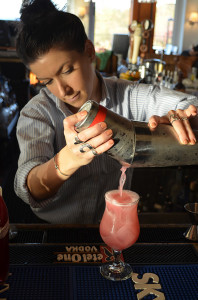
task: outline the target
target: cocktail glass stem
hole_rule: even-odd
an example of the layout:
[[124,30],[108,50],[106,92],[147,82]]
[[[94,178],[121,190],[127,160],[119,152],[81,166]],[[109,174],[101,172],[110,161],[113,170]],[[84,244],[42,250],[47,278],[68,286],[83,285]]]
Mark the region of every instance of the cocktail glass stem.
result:
[[111,266],[110,264],[110,270],[111,270],[116,273],[118,273],[122,272],[124,267],[124,263],[121,260],[121,254],[122,252],[117,250],[113,250],[114,258],[114,262],[113,262]]
[[115,281],[118,281],[125,280],[131,277],[133,271],[130,265],[125,263],[121,260],[121,254],[122,252],[117,250],[113,250],[114,257],[114,261],[111,263],[105,264],[100,267],[100,272],[104,278]]

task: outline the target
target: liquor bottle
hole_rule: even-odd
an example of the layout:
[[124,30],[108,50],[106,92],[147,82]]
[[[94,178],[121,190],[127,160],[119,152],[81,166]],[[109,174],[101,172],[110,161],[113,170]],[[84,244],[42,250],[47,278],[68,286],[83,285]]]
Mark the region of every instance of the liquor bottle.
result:
[[9,220],[8,211],[5,203],[3,199],[2,193],[2,189],[0,186],[0,286],[2,283],[3,285],[6,280],[8,275],[9,265]]
[[139,67],[140,76],[139,83],[147,83],[146,78],[146,67],[143,65],[141,65],[140,69]]
[[185,87],[183,83],[182,84],[183,79],[183,75],[181,71],[179,71],[178,74],[178,83],[175,85],[174,90],[182,92],[186,93],[185,92]]

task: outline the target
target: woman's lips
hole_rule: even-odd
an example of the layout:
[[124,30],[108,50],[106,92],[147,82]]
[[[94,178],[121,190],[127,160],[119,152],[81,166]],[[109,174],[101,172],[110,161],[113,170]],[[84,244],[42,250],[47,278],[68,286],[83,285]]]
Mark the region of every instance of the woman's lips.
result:
[[72,102],[78,99],[80,94],[80,93],[79,91],[76,95],[71,98],[67,99],[67,101]]

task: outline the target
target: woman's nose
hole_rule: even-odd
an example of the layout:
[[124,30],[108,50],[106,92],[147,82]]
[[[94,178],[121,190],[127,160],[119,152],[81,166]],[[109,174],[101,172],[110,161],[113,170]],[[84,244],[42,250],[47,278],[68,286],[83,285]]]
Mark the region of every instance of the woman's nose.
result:
[[60,96],[61,97],[65,97],[65,94],[66,96],[70,88],[69,87],[64,81],[60,80],[58,80],[57,83],[57,87],[58,93]]

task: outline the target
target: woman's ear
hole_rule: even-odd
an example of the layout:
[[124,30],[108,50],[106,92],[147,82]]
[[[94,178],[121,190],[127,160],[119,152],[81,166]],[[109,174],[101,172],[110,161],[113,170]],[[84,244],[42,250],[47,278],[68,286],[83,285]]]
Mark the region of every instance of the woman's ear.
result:
[[92,44],[91,40],[87,40],[85,44],[85,52],[91,60],[91,62],[95,61],[95,49],[93,43]]

